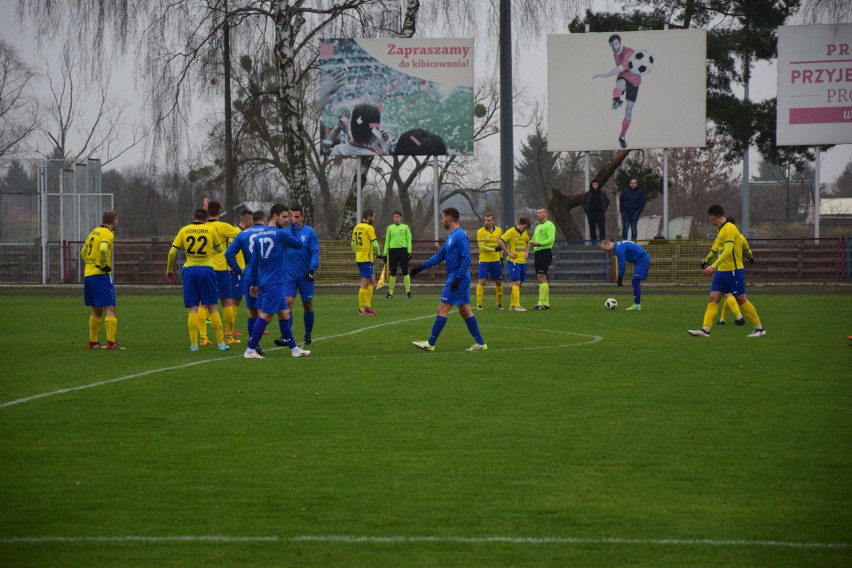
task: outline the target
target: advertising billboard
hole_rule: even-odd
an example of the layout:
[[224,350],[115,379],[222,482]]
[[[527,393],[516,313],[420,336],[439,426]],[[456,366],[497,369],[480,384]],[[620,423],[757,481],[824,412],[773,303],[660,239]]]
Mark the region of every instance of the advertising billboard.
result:
[[777,127],[776,136],[778,145],[814,145],[852,143],[852,24],[826,24],[828,25],[781,26],[778,31],[777,116]]
[[706,145],[706,33],[702,30],[666,30],[655,31],[607,33],[586,33],[548,36],[548,148],[553,151],[579,151],[616,150],[624,148],[700,147]]
[[320,41],[320,149],[323,154],[342,156],[387,155],[456,155],[473,153],[473,114],[474,100],[473,39],[322,39]]

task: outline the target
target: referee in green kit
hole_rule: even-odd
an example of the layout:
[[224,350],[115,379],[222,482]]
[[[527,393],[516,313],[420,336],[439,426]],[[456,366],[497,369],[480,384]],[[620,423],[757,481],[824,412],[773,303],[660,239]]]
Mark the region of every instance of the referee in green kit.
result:
[[552,250],[555,240],[555,225],[549,220],[547,208],[539,208],[536,212],[538,223],[534,231],[533,237],[529,244],[534,248],[534,265],[539,287],[539,296],[538,303],[534,306],[535,310],[550,310],[549,293],[549,286],[547,276],[552,259]]
[[397,269],[401,268],[404,279],[404,284],[407,298],[411,299],[410,286],[410,278],[408,266],[412,253],[412,236],[409,226],[402,222],[402,213],[398,211],[393,211],[393,224],[389,225],[387,229],[383,253],[389,263],[388,284],[388,292],[386,298],[393,298],[396,281]]

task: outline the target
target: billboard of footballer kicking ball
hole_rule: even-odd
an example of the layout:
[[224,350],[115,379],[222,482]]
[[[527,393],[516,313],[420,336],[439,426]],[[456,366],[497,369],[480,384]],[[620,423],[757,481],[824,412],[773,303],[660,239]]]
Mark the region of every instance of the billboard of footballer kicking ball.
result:
[[577,151],[616,150],[626,148],[701,147],[706,145],[706,33],[702,30],[654,31],[548,35],[548,149],[552,151]]

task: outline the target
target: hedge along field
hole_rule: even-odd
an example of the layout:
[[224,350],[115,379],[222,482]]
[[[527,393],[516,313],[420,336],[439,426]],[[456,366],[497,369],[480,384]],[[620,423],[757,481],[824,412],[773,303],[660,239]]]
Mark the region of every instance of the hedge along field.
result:
[[[852,557],[850,342],[852,295],[760,292],[750,294],[769,332],[764,338],[746,339],[750,327],[716,326],[710,339],[689,337],[684,330],[701,325],[707,291],[645,290],[642,313],[626,312],[630,293],[610,287],[591,294],[554,289],[551,311],[514,313],[493,310],[493,288],[486,290],[486,310],[476,313],[489,349],[478,353],[464,352],[473,342],[459,316],[452,313],[434,353],[418,351],[410,342],[429,337],[438,293],[414,288],[414,299],[374,297],[375,317],[357,317],[356,289],[343,293],[317,292],[313,355],[299,360],[272,346],[277,327],[264,340],[266,360],[243,360],[242,350],[189,352],[185,313],[179,295],[135,295],[119,290],[119,338],[126,351],[86,351],[88,312],[77,295],[0,295],[4,360],[0,393],[0,498],[0,556],[5,566],[347,565],[489,566],[596,565],[848,566]],[[527,286],[521,300],[531,307],[536,287]],[[602,308],[607,296],[619,298],[619,310]],[[301,338],[301,310],[296,310],[294,333]]]

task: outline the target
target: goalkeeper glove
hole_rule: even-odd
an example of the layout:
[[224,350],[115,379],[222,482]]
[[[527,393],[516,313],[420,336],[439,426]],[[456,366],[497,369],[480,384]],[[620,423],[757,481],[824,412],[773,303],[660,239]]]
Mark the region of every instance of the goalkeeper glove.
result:
[[96,266],[96,268],[97,268],[105,273],[109,273],[111,272],[111,268],[110,266],[106,266],[100,267],[102,266]]
[[618,287],[622,287],[623,285],[623,276],[619,276],[617,279],[616,283]]
[[315,277],[315,271],[314,269],[310,269],[305,277],[305,280],[309,282],[313,282]]
[[754,257],[752,257],[748,259],[749,263],[750,264],[754,264],[755,260],[754,262]]
[[461,281],[460,278],[457,278],[452,281],[451,286],[451,290],[456,291],[459,289]]
[[416,277],[419,273],[423,271],[424,269],[422,265],[418,264],[413,267],[409,270],[409,276],[413,278],[414,277]]
[[704,269],[708,266],[709,266],[709,263],[705,261],[702,261],[701,264],[701,268]]

